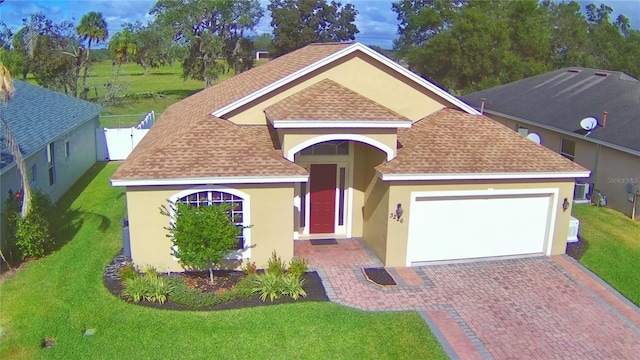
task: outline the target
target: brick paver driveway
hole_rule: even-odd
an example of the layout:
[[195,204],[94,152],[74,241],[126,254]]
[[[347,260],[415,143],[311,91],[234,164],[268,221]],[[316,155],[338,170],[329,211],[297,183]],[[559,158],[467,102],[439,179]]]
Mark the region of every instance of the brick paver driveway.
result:
[[381,266],[380,261],[358,240],[338,240],[340,244],[312,246],[309,241],[296,241],[295,254],[308,260],[311,266],[321,274],[331,300],[349,306],[371,311],[390,310],[418,310],[434,332],[452,358],[471,359],[530,359],[635,359],[640,357],[640,311],[612,289],[593,277],[566,256],[528,258],[459,264],[387,269],[399,286],[381,287],[365,279],[362,267]]

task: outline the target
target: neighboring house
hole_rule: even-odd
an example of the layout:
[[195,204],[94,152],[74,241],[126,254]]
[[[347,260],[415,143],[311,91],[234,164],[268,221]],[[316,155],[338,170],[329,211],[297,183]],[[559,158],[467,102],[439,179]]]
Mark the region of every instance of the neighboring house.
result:
[[[31,188],[41,190],[49,195],[52,201],[56,201],[96,162],[96,130],[99,124],[99,114],[102,110],[101,106],[21,81],[14,79],[15,93],[6,106],[0,104],[0,115],[7,123],[11,131],[16,138],[25,161]],[[21,179],[12,156],[5,147],[5,131],[4,124],[0,122],[0,150],[1,156],[0,167],[1,187],[0,196],[3,208],[9,191],[18,192],[22,190]]]
[[[484,114],[524,135],[535,133],[541,138],[541,144],[591,170],[591,177],[577,182],[574,196],[575,202],[588,202],[591,197],[595,200],[594,190],[600,191],[607,199],[607,205],[631,217],[634,197],[634,185],[640,186],[640,81],[621,72],[578,68],[566,68],[467,95],[462,98],[479,109],[484,98]],[[595,117],[599,125],[587,132],[580,124],[582,119]],[[635,217],[640,216],[640,201],[636,201]],[[596,122],[587,120],[583,125]]]
[[311,44],[217,84],[168,107],[154,126],[112,177],[112,185],[126,187],[132,259],[139,266],[152,265],[162,271],[182,271],[172,252],[166,229],[170,220],[158,210],[170,200],[205,206],[225,201],[237,204],[233,218],[244,227],[234,259],[250,259],[262,266],[274,250],[285,259],[293,257],[294,241],[316,238],[363,238],[386,266],[407,266],[432,261],[532,254],[557,254],[565,252],[570,216],[570,204],[575,178],[589,176],[588,170],[516,134],[478,112],[455,97],[360,43]]
[[261,60],[270,60],[270,55],[269,51],[263,50],[257,50],[256,53],[255,59],[256,61]]

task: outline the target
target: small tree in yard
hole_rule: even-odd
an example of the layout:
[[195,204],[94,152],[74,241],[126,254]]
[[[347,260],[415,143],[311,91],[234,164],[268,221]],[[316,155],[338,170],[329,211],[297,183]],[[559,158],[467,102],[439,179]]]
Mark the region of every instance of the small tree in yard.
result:
[[172,253],[183,266],[202,269],[208,268],[211,283],[213,281],[213,269],[218,264],[234,249],[238,242],[238,235],[242,229],[236,226],[232,221],[229,214],[232,209],[232,205],[226,203],[200,207],[191,206],[180,202],[170,204],[171,211],[165,206],[161,206],[161,214],[171,217],[171,225],[166,228],[169,232],[167,236],[171,239],[173,244]]

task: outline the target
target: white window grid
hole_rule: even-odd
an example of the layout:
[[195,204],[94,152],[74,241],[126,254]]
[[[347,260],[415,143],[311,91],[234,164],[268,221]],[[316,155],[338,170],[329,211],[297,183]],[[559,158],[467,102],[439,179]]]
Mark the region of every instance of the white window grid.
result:
[[218,191],[203,191],[190,194],[179,199],[179,201],[185,204],[198,207],[219,205],[224,203],[231,204],[231,209],[229,215],[235,226],[239,227],[241,229],[238,236],[238,249],[242,249],[244,246],[244,238],[243,199],[235,195]]

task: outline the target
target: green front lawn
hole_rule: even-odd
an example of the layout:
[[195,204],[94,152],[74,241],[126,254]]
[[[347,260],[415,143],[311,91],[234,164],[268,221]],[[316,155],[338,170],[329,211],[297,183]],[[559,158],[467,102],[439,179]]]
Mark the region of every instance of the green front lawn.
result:
[[597,207],[589,205],[576,205],[573,210],[574,216],[580,219],[580,233],[581,241],[585,241],[588,247],[579,262],[588,268],[637,305],[640,305],[640,223],[633,221],[619,212],[606,208]]
[[[101,359],[145,359],[158,358],[201,359],[216,358],[239,359],[446,359],[446,355],[419,315],[415,312],[393,313],[372,313],[351,309],[330,303],[302,303],[212,312],[183,312],[152,309],[126,303],[112,296],[102,285],[102,271],[120,248],[120,219],[126,214],[123,188],[110,188],[108,180],[118,164],[97,163],[58,204],[58,224],[64,224],[61,237],[66,242],[60,250],[41,260],[29,263],[12,278],[4,280],[0,287],[0,359],[24,358]],[[41,340],[48,335],[55,338],[54,348],[45,349],[40,348]],[[87,337],[82,335],[85,328],[97,329],[95,335]]]

